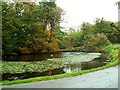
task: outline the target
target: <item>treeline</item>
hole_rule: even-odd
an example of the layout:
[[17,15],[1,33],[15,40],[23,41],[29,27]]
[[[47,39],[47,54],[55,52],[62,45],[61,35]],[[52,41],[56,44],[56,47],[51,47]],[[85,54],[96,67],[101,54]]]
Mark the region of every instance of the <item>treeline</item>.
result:
[[53,2],[41,2],[37,3],[31,2],[13,2],[15,3],[2,2],[2,50],[3,54],[9,55],[12,54],[23,54],[42,53],[46,53],[59,52],[61,48],[62,49],[69,49],[77,47],[84,47],[85,51],[93,52],[100,51],[102,50],[104,46],[108,45],[111,43],[120,43],[120,30],[119,23],[116,23],[104,20],[103,18],[101,19],[96,19],[95,24],[85,23],[82,24],[80,28],[78,28],[77,32],[74,28],[70,28],[70,32],[69,34],[61,31],[60,23],[62,20],[62,16],[64,15],[64,11]]
[[102,18],[102,19],[97,18],[95,22],[95,24],[85,23],[82,24],[80,29],[75,30],[74,28],[70,28],[70,33],[67,37],[66,39],[68,39],[65,41],[68,41],[69,46],[74,47],[84,46],[85,50],[86,51],[90,52],[93,51],[98,52],[103,51],[104,47],[105,46],[109,45],[111,43],[120,43],[120,28],[119,23],[111,22],[112,21],[107,21]]
[[20,53],[25,54],[40,53],[53,52],[57,52],[62,48],[60,43],[62,42],[64,35],[66,35],[65,33],[60,31],[60,23],[62,20],[62,16],[64,13],[62,9],[55,4],[55,2],[51,2],[47,1],[49,2],[41,2],[37,3],[31,2],[16,2],[10,3],[6,2],[2,2],[2,35],[3,33],[2,40],[2,48],[3,54],[8,54],[6,55],[12,54],[16,54]]

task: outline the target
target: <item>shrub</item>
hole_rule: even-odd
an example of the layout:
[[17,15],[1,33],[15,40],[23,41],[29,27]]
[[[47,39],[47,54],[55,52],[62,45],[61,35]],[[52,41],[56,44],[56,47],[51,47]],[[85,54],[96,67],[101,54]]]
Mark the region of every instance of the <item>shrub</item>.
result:
[[110,44],[109,40],[107,38],[104,34],[99,34],[99,33],[96,35],[90,34],[85,37],[84,45],[86,49],[86,51],[102,51],[102,49],[106,46]]

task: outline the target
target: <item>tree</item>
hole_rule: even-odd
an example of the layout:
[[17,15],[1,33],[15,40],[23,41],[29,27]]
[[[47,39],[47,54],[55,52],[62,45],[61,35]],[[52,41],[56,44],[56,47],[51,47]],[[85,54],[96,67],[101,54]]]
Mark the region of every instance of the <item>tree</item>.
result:
[[2,23],[3,41],[2,46],[3,44],[3,50],[4,54],[25,53],[23,54],[38,53],[59,51],[58,40],[59,38],[56,37],[58,33],[59,31],[60,33],[60,26],[59,24],[61,20],[62,10],[62,9],[56,6],[55,2],[41,2],[38,4],[37,4],[33,2],[14,2],[10,3],[6,2],[3,2],[2,7],[3,5],[2,12]]
[[95,32],[98,33],[104,33],[107,37],[112,43],[118,43],[119,38],[118,40],[119,37],[120,31],[118,28],[120,28],[117,26],[119,25],[113,22],[107,21],[103,19],[97,19],[96,21],[95,28]]
[[48,29],[51,31],[50,40],[53,36],[53,30],[54,30],[58,27],[61,20],[61,16],[63,11],[62,10],[62,9],[56,6],[55,2],[39,2],[40,9],[41,15],[42,13],[41,20],[44,24],[44,28],[43,31],[47,29]]

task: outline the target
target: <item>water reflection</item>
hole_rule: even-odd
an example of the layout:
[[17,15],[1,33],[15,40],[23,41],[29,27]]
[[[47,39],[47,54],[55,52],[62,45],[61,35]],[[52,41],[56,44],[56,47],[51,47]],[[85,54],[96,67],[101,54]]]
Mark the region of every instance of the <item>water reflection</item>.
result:
[[81,69],[84,70],[95,68],[105,65],[109,62],[108,58],[102,55],[100,56],[102,57],[96,58],[94,60],[87,62],[82,62],[81,65]]
[[34,61],[32,60],[36,61],[40,61],[45,60],[51,58],[59,58],[68,56],[81,55],[86,54],[88,53],[78,52],[57,52],[59,53],[55,53],[49,54],[50,53],[46,54],[39,54],[25,55],[11,56],[2,56],[2,60],[7,61]]
[[[53,70],[42,72],[31,72],[33,73],[28,72],[19,74],[11,74],[7,73],[2,75],[2,80],[9,80],[22,79],[31,78],[41,76],[49,76],[59,74],[70,73],[76,71],[85,70],[98,67],[105,65],[107,63],[103,63],[106,61],[104,61],[105,57],[104,59],[101,60],[101,57],[99,58],[92,60],[94,61],[84,62],[80,63],[71,65],[67,65],[61,68],[58,68]],[[102,61],[101,63],[100,60]]]
[[[106,59],[106,57],[101,55],[100,57],[94,59],[94,60],[87,62],[83,62],[75,64],[69,65],[65,65],[64,67],[55,69],[53,70],[42,72],[29,72],[18,74],[14,74],[6,73],[2,75],[2,80],[9,80],[22,79],[31,78],[41,76],[49,76],[59,74],[68,73],[76,71],[85,70],[98,67],[102,66],[108,63],[109,62],[107,57]],[[29,61],[34,59],[35,60],[43,60],[49,58],[56,58],[68,56],[73,55],[80,55],[85,54],[87,53],[78,52],[74,53],[76,52],[67,52],[65,53],[59,53],[49,54],[33,55],[27,55],[23,56],[25,55],[19,56],[12,56],[11,58],[11,56],[8,58],[3,59],[6,60],[10,60],[10,57],[12,61],[17,60]]]
[[64,72],[67,73],[73,72],[76,71],[80,71],[81,69],[81,63],[77,63],[79,64],[70,65],[66,65],[63,69]]
[[59,53],[45,54],[38,54],[26,55],[12,56],[2,56],[2,60],[7,61],[34,61],[32,60],[36,61],[40,61],[45,60],[49,58],[58,58],[62,57],[62,53],[59,52]]
[[55,69],[50,71],[40,72],[29,72],[17,74],[13,74],[7,73],[2,75],[2,80],[9,80],[12,81],[10,80],[22,79],[31,78],[41,76],[49,76],[58,74],[62,74],[66,72],[63,71],[63,68],[58,68],[60,69]]

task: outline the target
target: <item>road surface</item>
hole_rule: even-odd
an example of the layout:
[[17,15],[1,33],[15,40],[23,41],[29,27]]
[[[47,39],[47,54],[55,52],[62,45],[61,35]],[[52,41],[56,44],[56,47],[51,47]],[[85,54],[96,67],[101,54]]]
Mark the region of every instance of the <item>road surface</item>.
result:
[[72,77],[68,77],[60,79],[51,80],[45,81],[34,82],[22,84],[18,84],[6,86],[3,86],[3,88],[118,88],[118,66],[114,66],[116,67],[113,67],[97,71],[81,75]]

